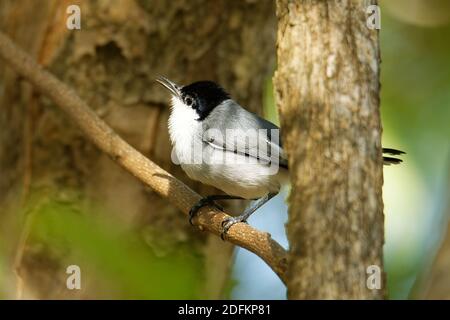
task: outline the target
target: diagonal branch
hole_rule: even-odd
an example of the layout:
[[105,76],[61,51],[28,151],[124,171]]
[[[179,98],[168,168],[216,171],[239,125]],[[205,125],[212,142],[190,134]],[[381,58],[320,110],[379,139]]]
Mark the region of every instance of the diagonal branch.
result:
[[[80,127],[83,132],[97,147],[108,155],[125,169],[161,196],[168,200],[187,215],[190,209],[201,197],[187,186],[143,155],[125,141],[110,128],[74,91],[36,63],[31,56],[15,45],[4,33],[0,32],[0,57],[6,61],[20,75],[31,83],[41,92],[49,97],[58,106]],[[234,244],[249,250],[263,259],[284,282],[287,263],[287,253],[278,243],[271,238],[270,234],[259,231],[246,224],[241,223],[233,226],[227,234],[226,240]],[[201,208],[193,223],[201,230],[206,230],[216,235],[220,235],[222,222],[228,215],[216,209],[209,207]]]

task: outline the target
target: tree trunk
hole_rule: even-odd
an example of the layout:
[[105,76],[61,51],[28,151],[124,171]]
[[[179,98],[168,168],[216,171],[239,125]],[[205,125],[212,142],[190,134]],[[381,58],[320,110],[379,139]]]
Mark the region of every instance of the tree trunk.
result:
[[284,144],[288,156],[292,182],[287,230],[290,247],[287,288],[289,299],[360,299],[383,298],[385,294],[383,279],[380,289],[369,290],[366,285],[368,277],[367,268],[375,264],[375,273],[383,268],[382,250],[384,241],[383,225],[381,131],[379,103],[379,51],[378,32],[366,26],[366,11],[369,1],[331,1],[309,0],[299,1],[277,0],[278,30],[278,69],[274,78]]
[[[45,1],[5,0],[0,3],[0,28],[5,31],[23,48],[75,90],[84,99],[126,140],[165,169],[173,173],[202,194],[213,193],[212,189],[190,182],[178,167],[170,161],[171,148],[168,137],[167,126],[169,98],[166,91],[154,83],[155,76],[162,75],[184,84],[197,80],[208,79],[218,81],[240,101],[254,111],[261,112],[263,82],[272,72],[275,50],[275,15],[272,1],[210,1],[206,0],[186,1]],[[69,120],[46,99],[38,95],[29,84],[21,82],[11,69],[0,65],[0,125],[2,132],[0,139],[0,183],[1,231],[10,235],[9,239],[18,239],[17,229],[12,228],[18,211],[36,190],[51,190],[55,197],[66,202],[102,204],[109,214],[118,216],[127,225],[145,235],[148,230],[158,230],[167,235],[169,244],[175,246],[187,244],[202,258],[203,264],[199,273],[204,274],[203,298],[222,298],[232,263],[233,247],[214,236],[203,234],[191,227],[184,216],[166,202],[151,192],[146,192],[140,183],[92,146]],[[76,297],[115,298],[111,295],[99,296],[82,290],[75,293],[65,291],[65,267],[55,264],[49,275],[51,260],[46,250],[27,239],[26,232],[22,236],[24,252],[17,259],[23,294],[18,295],[27,298],[67,298]],[[81,30],[67,30],[66,25],[66,7],[77,3],[81,9]],[[17,244],[12,240],[7,245],[14,249],[11,255],[16,255]],[[242,209],[242,204],[238,203],[235,209]]]

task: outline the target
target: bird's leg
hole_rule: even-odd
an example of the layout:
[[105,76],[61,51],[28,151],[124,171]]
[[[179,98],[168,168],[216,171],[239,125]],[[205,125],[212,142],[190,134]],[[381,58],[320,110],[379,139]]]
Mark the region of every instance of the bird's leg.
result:
[[210,205],[215,207],[223,212],[223,208],[219,205],[214,202],[216,200],[227,200],[238,199],[242,200],[243,198],[237,196],[225,195],[211,195],[201,199],[190,209],[189,216],[189,222],[192,226],[193,225],[192,220],[195,216],[196,214],[202,207]]
[[242,222],[246,222],[247,219],[258,209],[267,202],[274,197],[277,193],[270,193],[257,200],[247,208],[244,210],[243,214],[240,215],[235,217],[226,218],[222,223],[222,228],[221,237],[224,241],[224,237],[228,231],[230,227],[236,223]]

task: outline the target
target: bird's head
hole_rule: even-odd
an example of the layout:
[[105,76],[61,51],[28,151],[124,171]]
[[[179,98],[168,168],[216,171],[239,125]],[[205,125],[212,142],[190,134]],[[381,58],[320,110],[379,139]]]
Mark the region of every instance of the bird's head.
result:
[[181,103],[183,107],[193,109],[198,117],[196,120],[200,121],[206,118],[213,109],[224,101],[230,99],[229,94],[221,87],[217,83],[210,81],[200,81],[184,86],[179,85],[163,77],[159,77],[155,80],[169,90],[175,103]]

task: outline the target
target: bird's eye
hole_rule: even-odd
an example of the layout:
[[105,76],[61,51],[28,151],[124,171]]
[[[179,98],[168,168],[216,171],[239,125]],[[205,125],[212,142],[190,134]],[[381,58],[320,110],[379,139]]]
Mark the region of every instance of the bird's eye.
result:
[[192,97],[188,96],[185,98],[185,104],[188,106],[192,106],[194,101],[193,101]]

